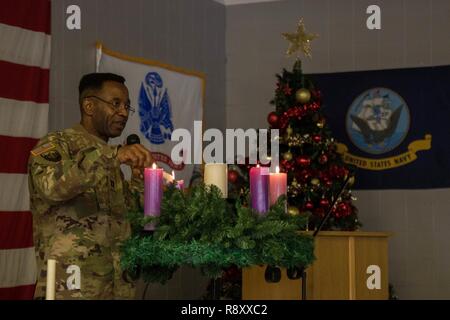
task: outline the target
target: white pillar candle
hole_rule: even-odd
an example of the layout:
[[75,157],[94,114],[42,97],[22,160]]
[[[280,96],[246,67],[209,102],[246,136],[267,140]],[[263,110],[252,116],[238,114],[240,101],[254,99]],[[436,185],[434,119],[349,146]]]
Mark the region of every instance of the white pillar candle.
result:
[[55,288],[56,268],[56,260],[52,259],[49,259],[47,265],[47,275],[46,296],[46,300],[55,300]]
[[220,189],[222,193],[224,198],[227,198],[228,194],[228,179],[227,164],[219,163],[210,163],[205,165],[204,174],[204,181],[205,185],[215,185]]

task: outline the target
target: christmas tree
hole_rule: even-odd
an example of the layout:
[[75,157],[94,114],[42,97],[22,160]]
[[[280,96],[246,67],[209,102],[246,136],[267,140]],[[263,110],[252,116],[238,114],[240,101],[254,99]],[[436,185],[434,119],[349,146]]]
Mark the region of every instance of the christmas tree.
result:
[[[269,113],[268,120],[271,129],[279,129],[280,135],[280,170],[288,174],[288,213],[294,215],[302,214],[310,216],[308,226],[310,230],[316,229],[328,211],[332,209],[330,217],[321,230],[355,230],[361,225],[358,219],[357,209],[352,203],[353,198],[350,190],[346,189],[339,197],[335,205],[331,208],[333,202],[341,190],[350,172],[349,168],[337,152],[336,145],[328,126],[322,104],[322,95],[310,79],[303,74],[300,59],[298,55],[291,72],[284,69],[282,73],[277,75],[277,85],[274,98],[271,102],[275,107],[275,111]],[[306,33],[301,19],[295,33],[284,33],[283,35],[290,43],[287,54],[302,53],[311,58],[310,41],[314,39],[316,35]],[[229,175],[233,190],[242,196],[246,194],[245,186],[248,182],[248,173],[249,165],[230,168]],[[354,177],[350,177],[347,186],[354,184]]]
[[[320,91],[314,87],[313,82],[303,74],[300,60],[298,56],[291,72],[284,69],[282,73],[277,75],[277,86],[274,99],[270,102],[275,106],[275,110],[268,115],[268,120],[270,127],[280,130],[280,169],[288,174],[288,213],[293,214],[309,214],[309,228],[316,229],[327,212],[331,208],[332,213],[329,219],[322,229],[355,230],[360,226],[357,215],[357,209],[352,203],[351,190],[345,190],[336,203],[334,207],[330,208],[335,196],[339,193],[349,173],[349,168],[343,161],[341,156],[336,152],[336,144],[327,123],[322,104],[322,96]],[[290,55],[297,52],[303,52],[307,57],[311,57],[310,41],[314,39],[316,35],[307,34],[301,19],[295,33],[286,33],[282,35],[291,43],[287,53]]]

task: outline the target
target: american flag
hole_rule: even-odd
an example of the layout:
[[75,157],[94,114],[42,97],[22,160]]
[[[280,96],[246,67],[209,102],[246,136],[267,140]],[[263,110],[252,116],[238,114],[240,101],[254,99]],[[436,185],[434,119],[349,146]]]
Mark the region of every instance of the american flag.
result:
[[0,177],[0,299],[29,299],[33,298],[36,276],[32,229],[32,217],[29,206],[29,198],[27,176],[27,162],[30,151],[41,137],[47,133],[48,126],[50,49],[51,45],[50,28],[50,0],[2,0],[0,12]]

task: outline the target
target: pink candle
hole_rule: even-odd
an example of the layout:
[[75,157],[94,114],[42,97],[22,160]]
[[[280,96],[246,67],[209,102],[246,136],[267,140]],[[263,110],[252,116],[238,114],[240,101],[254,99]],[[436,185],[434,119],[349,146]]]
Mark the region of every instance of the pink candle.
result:
[[279,172],[279,168],[277,165],[276,169],[276,173],[271,173],[270,175],[269,182],[270,204],[271,205],[275,204],[278,199],[280,195],[286,195],[287,185],[287,174],[285,173],[281,173]]
[[250,169],[250,186],[251,204],[252,208],[259,212],[261,215],[265,215],[269,208],[268,192],[269,182],[269,167],[260,167],[259,165]]
[[[144,214],[147,216],[160,216],[160,211],[161,201],[163,193],[163,169],[156,167],[155,162],[152,168],[145,168],[144,173]],[[154,223],[146,225],[144,229],[150,231],[155,229]]]
[[184,180],[178,180],[178,182],[175,178],[175,173],[172,169],[172,172],[173,182],[175,182],[176,188],[180,190],[183,190],[184,188]]

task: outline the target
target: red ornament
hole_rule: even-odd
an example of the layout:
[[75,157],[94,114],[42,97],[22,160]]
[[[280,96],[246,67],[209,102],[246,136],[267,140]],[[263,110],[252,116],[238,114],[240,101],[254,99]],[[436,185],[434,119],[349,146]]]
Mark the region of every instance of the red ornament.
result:
[[309,170],[305,169],[296,173],[297,180],[301,181],[302,182],[307,182],[311,176],[311,172]]
[[283,89],[284,94],[287,95],[291,95],[292,93],[292,89],[288,86],[290,85],[285,85],[285,87]]
[[310,156],[302,155],[296,158],[296,160],[297,164],[303,167],[309,167],[311,162]]
[[274,112],[270,112],[268,116],[267,120],[271,127],[276,128],[278,126],[279,120],[279,116]]
[[307,201],[304,206],[305,209],[310,211],[314,209],[314,205],[313,202],[309,201]]
[[228,173],[228,181],[229,181],[234,184],[238,179],[239,175],[237,171],[233,170],[230,170]]
[[315,143],[320,143],[322,139],[321,135],[314,135],[312,138]]
[[320,155],[318,160],[320,164],[325,164],[328,160],[328,156],[325,154],[321,154],[323,155]]
[[334,171],[335,177],[339,179],[343,178],[344,177],[348,174],[348,170],[346,168],[342,167],[337,167],[337,165]]
[[289,122],[289,117],[287,113],[288,112],[284,112],[279,121],[279,128],[281,129],[285,129],[287,126]]
[[296,111],[295,107],[293,108],[289,108],[286,112],[288,117],[291,118],[295,117],[296,115]]
[[293,170],[293,165],[290,161],[283,159],[283,161],[282,159],[280,163],[281,165],[280,169],[281,171],[282,172],[287,172],[291,170],[292,168]]
[[318,103],[314,102],[311,104],[310,105],[310,109],[315,112],[316,112],[320,109],[320,105]]
[[331,178],[338,178],[339,174],[339,168],[336,164],[332,165],[329,169],[329,173]]
[[320,207],[324,208],[328,208],[328,207],[330,204],[328,199],[324,198],[322,198],[319,203]]
[[339,203],[333,213],[338,218],[349,216],[351,213],[351,209],[350,205],[345,202],[340,202],[342,203]]
[[314,99],[315,100],[320,101],[321,99],[321,94],[320,90],[313,90],[312,89],[311,94]]

